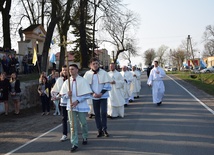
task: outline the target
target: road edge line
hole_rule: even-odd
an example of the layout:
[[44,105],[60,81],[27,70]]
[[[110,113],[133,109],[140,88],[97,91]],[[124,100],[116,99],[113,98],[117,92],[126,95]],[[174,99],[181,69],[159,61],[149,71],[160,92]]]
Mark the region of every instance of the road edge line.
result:
[[188,93],[198,102],[203,106],[214,115],[214,111],[205,104],[190,92],[184,87],[176,81],[171,77],[167,75],[167,77],[168,77],[172,80],[183,89]]

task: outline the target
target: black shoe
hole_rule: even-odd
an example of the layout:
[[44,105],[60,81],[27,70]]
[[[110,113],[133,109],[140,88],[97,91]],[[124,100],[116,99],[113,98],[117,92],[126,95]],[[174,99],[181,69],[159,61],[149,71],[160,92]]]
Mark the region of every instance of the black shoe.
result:
[[109,135],[105,129],[103,132],[103,134],[105,137],[109,137]]
[[84,141],[84,138],[82,142],[83,145],[87,145],[87,137]]
[[92,114],[89,114],[89,116],[87,117],[91,118],[96,115]]
[[158,105],[156,106],[160,106],[161,102],[160,102],[156,104]]
[[127,107],[128,105],[129,104],[124,104],[124,107]]
[[129,101],[130,103],[134,101],[130,99]]
[[136,97],[139,98],[139,96]]
[[103,132],[102,131],[98,131],[97,137],[102,137],[103,136]]
[[77,146],[73,145],[70,151],[70,152],[74,152],[79,148]]
[[134,97],[135,100],[137,97]]
[[108,118],[112,119],[113,117],[109,115],[107,115],[107,119]]

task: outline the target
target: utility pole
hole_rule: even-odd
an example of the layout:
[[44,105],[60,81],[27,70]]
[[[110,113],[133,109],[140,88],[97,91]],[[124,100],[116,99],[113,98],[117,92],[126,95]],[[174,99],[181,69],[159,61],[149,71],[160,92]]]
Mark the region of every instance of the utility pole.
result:
[[188,35],[187,40],[187,54],[190,54],[190,59],[192,55],[192,60],[189,60],[193,63],[192,64],[194,68],[195,66],[194,54],[192,46],[191,39],[190,35]]

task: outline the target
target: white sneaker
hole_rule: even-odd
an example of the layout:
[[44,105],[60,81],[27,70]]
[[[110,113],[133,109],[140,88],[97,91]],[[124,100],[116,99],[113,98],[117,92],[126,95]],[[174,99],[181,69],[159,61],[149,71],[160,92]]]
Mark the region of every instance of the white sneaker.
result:
[[64,134],[60,140],[61,141],[66,141],[67,140],[67,136],[65,135]]
[[55,116],[56,114],[57,113],[52,114]]

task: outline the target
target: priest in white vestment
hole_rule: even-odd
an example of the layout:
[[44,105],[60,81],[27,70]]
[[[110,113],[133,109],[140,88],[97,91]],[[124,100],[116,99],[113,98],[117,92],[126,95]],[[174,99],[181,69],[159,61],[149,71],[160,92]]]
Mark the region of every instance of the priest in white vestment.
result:
[[124,88],[123,86],[124,94],[125,102],[125,106],[127,106],[129,102],[129,99],[132,93],[131,94],[130,86],[133,79],[133,76],[130,71],[129,72],[127,66],[123,66],[122,69],[122,71],[120,72],[122,76],[124,79]]
[[[78,147],[78,125],[80,122],[81,126],[82,136],[83,141],[82,143],[83,145],[87,144],[88,132],[88,127],[86,117],[86,113],[90,110],[88,105],[87,103],[87,99],[91,98],[92,91],[86,79],[78,75],[78,66],[75,64],[71,64],[69,67],[69,71],[71,76],[70,78],[70,87],[69,85],[68,80],[65,81],[62,86],[60,93],[60,95],[65,96],[67,99],[67,108],[69,121],[71,129],[71,143],[72,145],[71,152],[75,152]],[[69,91],[69,86],[70,88],[70,90]]]
[[152,86],[152,93],[153,99],[153,103],[159,105],[162,103],[163,95],[164,97],[165,88],[162,78],[164,78],[166,76],[165,72],[162,68],[158,66],[158,61],[154,61],[154,68],[151,70],[147,83],[149,86]]
[[108,115],[110,118],[123,117],[124,117],[124,103],[125,105],[124,92],[123,88],[124,86],[124,79],[120,73],[115,69],[115,64],[113,63],[111,63],[109,67],[110,71],[108,73],[112,80],[110,83],[112,88],[111,89],[109,92],[108,105]]
[[141,82],[139,82],[141,79],[141,74],[137,71],[135,66],[133,66],[132,69],[131,74],[132,72],[133,78],[131,85],[131,90],[132,94],[130,98],[129,99],[130,102],[134,101],[134,98],[139,98],[140,88],[141,90]]

